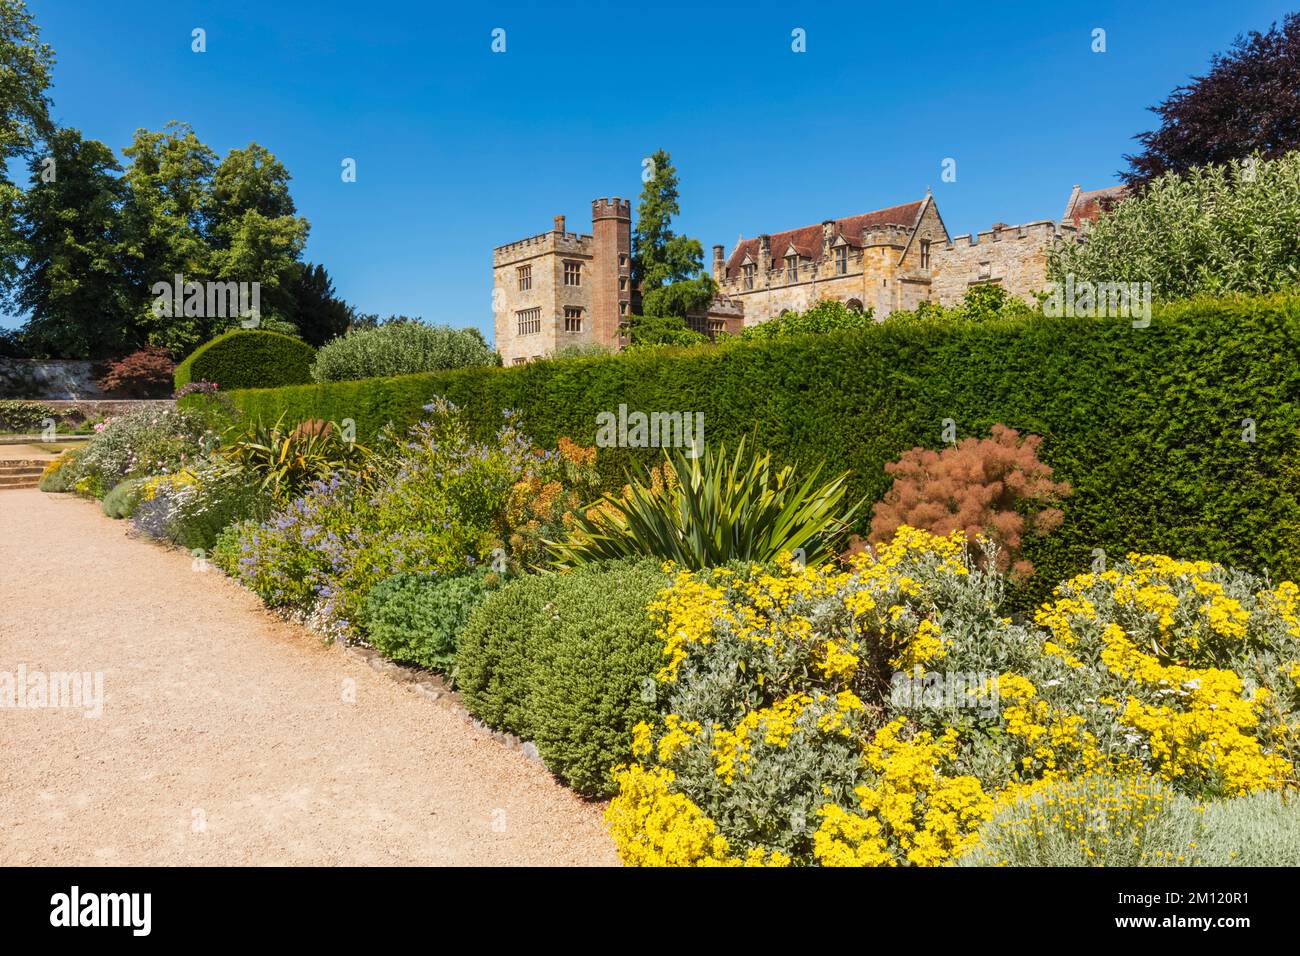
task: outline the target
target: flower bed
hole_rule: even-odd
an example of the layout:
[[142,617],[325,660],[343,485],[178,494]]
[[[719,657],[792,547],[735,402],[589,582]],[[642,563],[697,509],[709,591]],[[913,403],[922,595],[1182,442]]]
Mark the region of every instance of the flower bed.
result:
[[[837,543],[860,503],[844,499],[843,478],[767,468],[766,457],[709,453],[691,462],[670,458],[621,489],[603,482],[597,452],[562,437],[554,450],[539,446],[511,412],[483,439],[462,410],[438,398],[409,431],[385,430],[363,448],[339,424],[316,420],[262,426],[220,417],[221,402],[110,420],[81,453],[53,464],[41,487],[92,494],[141,533],[198,551],[279,611],[309,623],[329,639],[370,643],[394,660],[442,671],[483,723],[533,741],[550,770],[583,795],[613,796],[606,819],[624,862],[637,865],[898,865],[1300,863],[1295,791],[1300,750],[1300,589],[1212,563],[1137,553],[1058,583],[1035,611],[1019,612],[994,526],[983,539],[898,527],[891,538],[850,554]],[[795,541],[808,563],[777,553]],[[1010,500],[989,525],[1022,505]]]
[[985,822],[1048,787],[1086,780],[1151,781],[1194,800],[1211,801],[1295,787],[1300,723],[1300,651],[1296,585],[1276,585],[1208,563],[1134,554],[1115,568],[1065,581],[1031,624],[1000,617],[1001,574],[973,566],[961,535],[941,538],[903,527],[893,541],[842,569],[796,567],[681,573],[653,606],[666,659],[658,677],[668,699],[665,716],[635,730],[636,761],[615,773],[620,789],[608,813],[624,861],[645,864],[936,865],[975,849]]

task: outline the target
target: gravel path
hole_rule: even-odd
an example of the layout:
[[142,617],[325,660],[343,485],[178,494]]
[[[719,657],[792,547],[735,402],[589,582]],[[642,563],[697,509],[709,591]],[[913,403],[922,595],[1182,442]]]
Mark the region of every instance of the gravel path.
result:
[[[613,865],[618,861],[601,822],[601,806],[582,801],[555,782],[543,768],[474,729],[456,714],[263,610],[256,598],[217,572],[197,573],[188,554],[125,537],[125,524],[104,517],[94,502],[31,490],[0,491],[0,865],[30,864]],[[75,708],[8,708],[4,689],[25,664],[29,694],[37,673],[103,672],[103,715],[91,719]]]

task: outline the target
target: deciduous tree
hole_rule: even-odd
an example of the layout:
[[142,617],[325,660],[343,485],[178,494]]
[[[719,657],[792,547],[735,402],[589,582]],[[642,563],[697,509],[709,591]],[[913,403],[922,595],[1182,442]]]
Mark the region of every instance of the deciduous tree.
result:
[[31,183],[19,205],[19,234],[26,262],[16,284],[16,305],[30,315],[23,331],[26,345],[36,355],[75,358],[113,357],[144,342],[141,331],[132,323],[135,294],[130,277],[124,273],[122,213],[128,190],[112,150],[103,143],[84,139],[76,129],[62,129],[51,136],[47,147],[56,164],[57,176],[48,182],[43,179],[44,161],[35,155],[30,159]]
[[1208,73],[1176,88],[1165,101],[1151,109],[1161,118],[1160,128],[1138,135],[1144,151],[1126,158],[1130,167],[1122,175],[1131,186],[1144,186],[1166,172],[1184,173],[1194,167],[1239,160],[1256,153],[1271,159],[1300,148],[1300,12],[1286,15],[1280,30],[1275,23],[1264,34],[1256,31],[1237,39],[1227,54],[1213,56]]

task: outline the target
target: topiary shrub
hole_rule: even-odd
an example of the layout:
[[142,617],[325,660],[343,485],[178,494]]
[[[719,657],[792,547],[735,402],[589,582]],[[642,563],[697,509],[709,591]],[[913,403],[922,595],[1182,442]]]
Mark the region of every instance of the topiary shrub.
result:
[[[255,421],[353,418],[360,442],[371,440],[389,422],[402,429],[418,421],[431,397],[439,394],[463,408],[479,438],[497,427],[502,409],[515,409],[531,439],[549,448],[563,435],[583,445],[594,445],[602,410],[707,410],[707,442],[733,446],[743,437],[771,453],[776,466],[817,458],[831,475],[850,471],[848,499],[882,500],[893,479],[882,466],[915,446],[935,446],[949,417],[959,437],[988,435],[994,422],[1044,437],[1039,459],[1073,487],[1064,524],[1049,535],[1024,537],[1022,555],[1037,571],[1011,598],[1010,611],[1032,611],[1054,585],[1092,562],[1096,551],[1189,554],[1246,569],[1269,569],[1276,578],[1300,576],[1300,382],[1300,296],[1177,303],[1154,307],[1150,327],[1135,331],[1130,321],[1042,316],[958,322],[941,319],[727,346],[532,363],[509,368],[476,368],[384,379],[236,392],[231,400]],[[602,448],[598,465],[609,486],[620,486],[633,459],[652,466],[663,453],[659,448]],[[864,535],[871,515],[860,511],[853,530]]]
[[470,367],[494,366],[498,357],[475,328],[457,329],[415,321],[397,321],[373,328],[353,330],[321,347],[311,371],[312,379],[317,382],[352,380]]
[[135,478],[119,482],[105,495],[102,501],[102,509],[108,517],[116,519],[123,519],[131,516],[141,500],[144,478]]
[[588,795],[607,795],[614,790],[609,768],[630,758],[632,726],[656,715],[654,674],[662,663],[663,647],[647,614],[647,606],[670,581],[655,561],[640,560],[593,564],[559,576],[529,576],[507,584],[477,608],[461,636],[456,681],[468,709],[489,724],[534,740],[547,767],[574,789]]
[[435,576],[400,574],[385,579],[372,590],[363,607],[360,621],[372,646],[392,660],[441,671],[449,670],[454,663],[458,635],[464,628],[474,608],[480,604],[496,581],[496,577],[477,572],[450,576]]
[[311,346],[299,339],[273,331],[236,329],[216,337],[198,348],[175,369],[174,384],[177,390],[194,381],[213,382],[222,389],[243,388],[267,388],[311,382],[310,369],[316,353]]

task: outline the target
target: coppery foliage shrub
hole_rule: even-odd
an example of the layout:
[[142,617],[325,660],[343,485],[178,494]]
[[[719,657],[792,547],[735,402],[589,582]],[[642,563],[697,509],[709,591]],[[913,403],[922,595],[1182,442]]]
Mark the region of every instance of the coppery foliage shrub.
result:
[[1069,483],[1052,481],[1052,469],[1037,457],[1042,438],[1031,434],[1022,438],[1016,430],[996,424],[989,439],[968,438],[939,452],[918,447],[905,452],[897,462],[885,463],[885,469],[895,480],[884,500],[874,505],[869,541],[874,544],[890,539],[902,524],[944,536],[961,529],[974,546],[983,535],[997,544],[996,565],[1020,582],[1033,574],[1033,565],[1019,556],[1025,534],[1043,535],[1060,526],[1064,515],[1055,505],[1073,492]]
[[309,419],[301,422],[294,428],[292,434],[294,438],[306,438],[319,436],[327,439],[333,431],[333,423],[320,419]]
[[134,398],[145,398],[165,396],[170,392],[175,368],[175,364],[166,348],[159,346],[145,346],[137,351],[110,363],[104,375],[96,383],[107,392],[118,393]]

